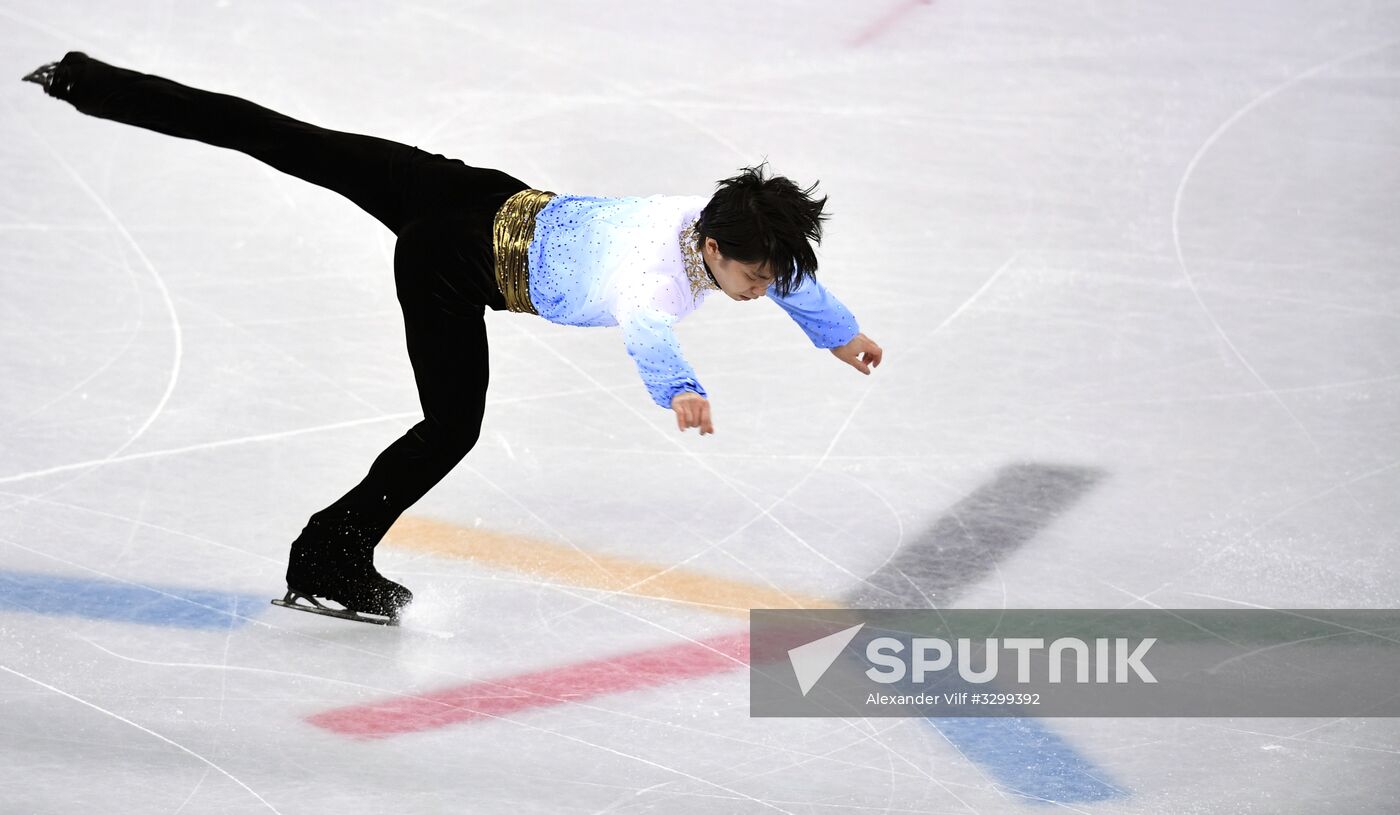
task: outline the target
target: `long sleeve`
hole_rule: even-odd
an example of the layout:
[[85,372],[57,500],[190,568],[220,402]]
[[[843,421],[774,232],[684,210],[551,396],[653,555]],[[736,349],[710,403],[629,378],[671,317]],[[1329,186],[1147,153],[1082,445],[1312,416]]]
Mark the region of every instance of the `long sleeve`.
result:
[[814,276],[808,276],[797,289],[785,298],[779,295],[775,288],[770,288],[768,296],[784,310],[803,330],[814,345],[820,348],[833,348],[846,344],[860,332],[857,322],[851,311],[817,281]]
[[669,409],[673,398],[679,392],[689,390],[707,397],[707,393],[698,381],[695,371],[683,357],[673,326],[679,318],[667,308],[669,301],[680,294],[673,286],[665,285],[622,304],[616,315],[628,353],[635,362],[642,380],[654,402],[660,406]]

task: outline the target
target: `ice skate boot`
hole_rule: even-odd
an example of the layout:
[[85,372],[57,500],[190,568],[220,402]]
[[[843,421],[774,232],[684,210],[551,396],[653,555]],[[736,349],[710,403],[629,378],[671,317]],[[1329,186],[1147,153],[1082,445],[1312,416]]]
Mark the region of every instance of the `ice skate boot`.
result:
[[319,542],[299,539],[293,544],[287,575],[287,593],[281,600],[272,600],[273,604],[298,610],[362,622],[384,625],[398,625],[401,612],[413,599],[413,593],[405,587],[383,576],[373,566],[373,547],[330,545]]

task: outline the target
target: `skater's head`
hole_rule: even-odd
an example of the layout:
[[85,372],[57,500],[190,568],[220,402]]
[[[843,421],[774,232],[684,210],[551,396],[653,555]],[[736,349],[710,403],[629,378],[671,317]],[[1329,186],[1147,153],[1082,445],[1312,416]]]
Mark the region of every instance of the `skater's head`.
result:
[[814,184],[804,190],[784,176],[766,177],[764,164],[743,169],[740,175],[723,180],[701,214],[698,239],[703,259],[723,291],[736,301],[762,297],[771,286],[784,296],[797,288],[807,276],[815,276],[818,262],[812,243],[820,243],[826,198],[813,199]]

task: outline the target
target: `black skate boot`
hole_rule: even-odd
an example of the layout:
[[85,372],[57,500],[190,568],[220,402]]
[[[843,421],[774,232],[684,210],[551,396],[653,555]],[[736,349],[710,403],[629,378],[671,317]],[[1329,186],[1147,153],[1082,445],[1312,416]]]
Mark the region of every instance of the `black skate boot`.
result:
[[[272,600],[275,605],[362,622],[386,625],[398,625],[400,613],[413,599],[412,591],[382,575],[373,567],[373,545],[365,545],[346,534],[327,536],[316,534],[318,525],[314,520],[292,546],[287,575],[287,592],[283,600]],[[325,602],[336,603],[340,608],[328,607]]]
[[22,81],[33,82],[40,85],[49,96],[65,100],[69,99],[83,64],[90,60],[84,52],[69,51],[61,61],[43,65],[22,78]]

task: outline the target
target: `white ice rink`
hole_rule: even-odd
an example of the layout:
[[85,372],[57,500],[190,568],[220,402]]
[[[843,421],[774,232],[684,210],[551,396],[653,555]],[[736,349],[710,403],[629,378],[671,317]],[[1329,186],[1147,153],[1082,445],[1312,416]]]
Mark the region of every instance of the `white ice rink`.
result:
[[[1097,480],[1034,535],[1008,551],[962,551],[932,571],[931,602],[965,608],[1392,608],[1400,599],[1400,2],[1215,2],[525,3],[97,2],[0,2],[0,255],[0,813],[825,813],[1394,813],[1400,805],[1400,719],[1055,719],[989,735],[914,719],[751,719],[744,665],[681,676],[699,649],[744,632],[743,608],[775,598],[851,598],[898,553],[927,540],[943,512],[1011,468],[1083,468]],[[69,51],[253,100],[314,124],[397,139],[560,192],[601,195],[708,194],[716,181],[759,161],[830,196],[820,275],[887,355],[868,379],[815,348],[773,303],[714,300],[678,327],[685,352],[712,396],[716,435],[678,434],[672,414],[651,404],[615,329],[568,328],[528,315],[489,312],[493,384],[481,443],[406,517],[408,535],[380,548],[379,567],[418,593],[408,628],[387,630],[277,609],[288,544],[312,513],[355,484],[378,452],[419,417],[390,270],[394,235],[346,200],[235,153],[81,115],[19,77]],[[368,739],[317,720],[466,687],[528,697],[539,680],[568,688],[581,667],[648,652],[662,655],[654,683],[624,669],[595,691],[476,716],[461,702],[436,702],[455,717]],[[489,542],[470,556],[420,545],[434,535]],[[670,569],[662,589],[634,577],[649,564]],[[104,614],[132,597],[149,597],[148,613]]]

